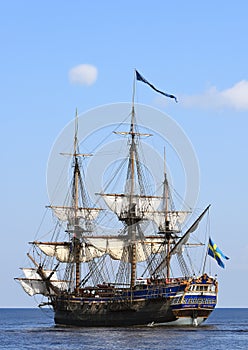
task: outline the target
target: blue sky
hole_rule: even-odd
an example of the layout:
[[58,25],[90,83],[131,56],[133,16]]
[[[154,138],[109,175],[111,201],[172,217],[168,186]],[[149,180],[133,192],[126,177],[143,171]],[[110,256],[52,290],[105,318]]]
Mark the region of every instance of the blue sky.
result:
[[[180,103],[161,98],[145,85],[139,85],[137,91],[137,101],[159,109],[177,121],[193,144],[199,160],[201,178],[199,208],[211,203],[211,226],[213,238],[231,259],[226,264],[226,270],[216,268],[220,284],[219,307],[248,307],[246,294],[248,283],[245,278],[248,268],[248,242],[245,222],[247,203],[247,184],[248,74],[247,69],[248,55],[247,40],[248,24],[247,20],[248,4],[246,0],[233,2],[219,1],[200,2],[196,1],[103,1],[17,1],[11,0],[0,2],[0,29],[1,51],[0,61],[1,127],[1,234],[2,248],[0,260],[3,286],[0,293],[0,307],[16,307],[35,306],[35,302],[27,296],[13,280],[23,263],[28,241],[32,240],[40,222],[48,200],[46,186],[46,169],[50,151],[57,136],[74,115],[76,106],[80,113],[104,104],[131,101],[132,93],[133,71],[134,67],[157,87],[177,96]],[[239,287],[234,293],[234,285]]]

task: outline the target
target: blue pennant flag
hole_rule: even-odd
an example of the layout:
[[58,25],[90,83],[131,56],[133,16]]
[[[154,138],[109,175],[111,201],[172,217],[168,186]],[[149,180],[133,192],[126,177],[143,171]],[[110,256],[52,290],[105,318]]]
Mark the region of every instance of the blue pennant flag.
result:
[[152,89],[161,94],[167,97],[175,99],[175,102],[178,102],[176,96],[170,94],[164,93],[166,92],[161,91],[156,88],[150,83],[136,70],[135,69],[136,74],[136,78],[138,81],[142,81],[144,83],[148,84]]
[[221,258],[223,258],[227,260],[230,258],[226,256],[223,253],[212,240],[213,239],[209,238],[208,251],[208,255],[209,255],[217,261],[218,265],[222,267],[223,268],[225,268],[225,266]]

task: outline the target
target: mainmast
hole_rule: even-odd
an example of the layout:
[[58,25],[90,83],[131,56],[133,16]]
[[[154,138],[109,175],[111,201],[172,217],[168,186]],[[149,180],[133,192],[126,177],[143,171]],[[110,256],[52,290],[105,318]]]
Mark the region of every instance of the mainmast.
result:
[[128,237],[130,241],[129,251],[129,255],[131,266],[131,270],[130,287],[133,288],[135,284],[136,277],[137,263],[137,252],[136,243],[137,239],[136,234],[138,229],[136,224],[142,219],[142,215],[140,211],[139,205],[139,201],[137,201],[136,184],[136,170],[137,172],[137,181],[140,188],[140,192],[144,195],[143,190],[143,185],[141,182],[141,176],[139,168],[140,167],[136,147],[136,141],[138,137],[143,136],[152,136],[149,134],[143,134],[136,132],[135,127],[135,107],[134,103],[135,93],[135,75],[134,73],[133,90],[132,100],[131,121],[130,128],[129,132],[115,132],[116,134],[129,135],[130,139],[128,161],[128,167],[126,189],[126,195],[128,205],[127,212],[119,214],[119,218],[127,224],[128,230]]
[[150,136],[150,134],[141,134],[135,131],[135,97],[136,71],[134,71],[133,90],[132,101],[131,120],[130,131],[131,139],[129,159],[130,181],[129,204],[129,211],[130,219],[129,217],[128,235],[131,241],[130,251],[131,263],[131,274],[130,287],[133,288],[135,284],[136,276],[137,264],[136,239],[137,223],[141,220],[140,215],[136,214],[137,208],[137,204],[134,200],[135,184],[135,164],[137,169],[137,172],[139,172],[138,159],[136,159],[137,155],[136,146],[136,137],[145,136]]

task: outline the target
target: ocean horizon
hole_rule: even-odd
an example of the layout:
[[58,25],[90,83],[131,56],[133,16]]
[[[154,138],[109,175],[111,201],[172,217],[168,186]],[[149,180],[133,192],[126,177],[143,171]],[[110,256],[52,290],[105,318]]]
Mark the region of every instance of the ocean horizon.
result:
[[198,327],[124,327],[96,328],[57,326],[54,323],[52,310],[48,308],[0,308],[1,321],[0,322],[0,349],[33,349],[72,350],[76,349],[103,350],[107,350],[115,349],[122,350],[126,349],[149,350],[153,348],[157,350],[171,350],[212,348],[216,350],[229,349],[247,349],[248,339],[248,308],[216,308],[205,323]]

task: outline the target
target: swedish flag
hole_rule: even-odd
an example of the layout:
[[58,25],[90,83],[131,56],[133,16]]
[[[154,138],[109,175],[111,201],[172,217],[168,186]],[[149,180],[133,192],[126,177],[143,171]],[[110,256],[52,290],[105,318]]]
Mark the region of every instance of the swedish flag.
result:
[[208,251],[208,255],[209,255],[215,259],[220,267],[225,268],[225,266],[222,260],[221,261],[221,257],[227,260],[230,258],[226,256],[223,253],[212,240],[213,239],[209,238]]

